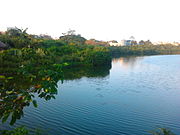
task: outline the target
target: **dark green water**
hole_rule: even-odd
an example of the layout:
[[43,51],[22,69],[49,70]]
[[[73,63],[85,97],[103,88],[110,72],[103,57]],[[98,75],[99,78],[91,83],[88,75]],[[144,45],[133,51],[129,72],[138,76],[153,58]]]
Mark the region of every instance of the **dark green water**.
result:
[[[15,126],[21,125],[25,125],[29,128],[35,129],[36,128],[42,129],[44,134],[57,135],[148,135],[147,131],[151,130],[159,126],[169,128],[178,135],[180,134],[180,55],[164,55],[162,56],[155,56],[120,58],[112,60],[112,69],[107,68],[83,69],[74,69],[73,72],[69,72],[63,84],[59,83],[58,82],[59,90],[55,100],[45,101],[41,99],[37,99],[39,108],[35,108],[32,106],[25,108],[24,117],[15,124]],[[1,129],[7,129],[11,127],[7,124],[1,124]]]

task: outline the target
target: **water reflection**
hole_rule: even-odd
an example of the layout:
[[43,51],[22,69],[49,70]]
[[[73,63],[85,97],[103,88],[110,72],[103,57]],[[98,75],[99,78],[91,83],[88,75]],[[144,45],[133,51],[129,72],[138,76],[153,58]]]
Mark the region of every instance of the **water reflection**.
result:
[[[0,80],[0,118],[4,124],[9,118],[10,120],[10,124],[13,125],[16,121],[17,120],[22,118],[24,114],[23,112],[24,108],[28,106],[32,103],[37,108],[37,104],[35,99],[35,95],[46,100],[49,100],[53,98],[55,99],[55,95],[57,94],[57,89],[58,85],[57,84],[60,78],[62,78],[62,74],[61,70],[58,71],[48,69],[44,70],[43,68],[42,70],[38,70],[38,72],[30,73],[32,74],[27,74],[25,71],[21,72],[15,72],[12,74],[10,74],[5,71],[1,71]],[[112,66],[105,66],[101,67],[95,67],[97,68],[90,67],[86,67],[66,68],[66,67],[63,69],[64,73],[64,79],[67,80],[79,79],[83,77],[101,77],[101,78],[106,76],[109,75],[109,71],[111,67]],[[59,72],[58,74],[57,71]]]
[[114,66],[115,65],[120,66],[122,68],[131,68],[131,69],[140,64],[139,62],[143,60],[145,58],[143,57],[122,57],[118,58],[114,58],[112,61]]
[[[110,67],[101,67],[104,69],[94,68],[81,68],[65,69],[71,72],[65,72],[64,78],[71,81],[66,81],[62,84],[58,83],[59,88],[58,89],[59,94],[55,95],[56,99],[45,103],[41,98],[36,98],[38,102],[38,108],[28,107],[22,111],[26,114],[26,117],[16,122],[15,126],[24,125],[31,129],[39,128],[44,130],[48,134],[63,134],[72,135],[76,134],[81,135],[94,135],[98,134],[109,135],[121,134],[132,135],[144,135],[148,133],[146,132],[153,129],[156,125],[168,127],[177,134],[180,132],[179,124],[180,104],[180,73],[178,72],[180,68],[180,56],[157,56],[130,58],[121,58],[113,60],[111,69],[109,74]],[[42,79],[39,76],[39,80],[34,81],[34,83],[27,79],[26,83],[24,77],[17,77],[16,85],[13,85],[15,80],[10,80],[13,86],[19,87],[19,89],[27,89],[31,88],[38,83],[42,83]],[[12,128],[8,125],[4,124],[0,125],[1,129],[7,129]],[[31,93],[35,95],[39,93]],[[7,88],[9,87],[7,83]]]
[[64,79],[66,80],[70,80],[79,79],[83,77],[85,77],[92,78],[90,77],[97,78],[103,78],[109,75],[109,70],[111,69],[111,65],[103,65],[105,66],[97,67],[80,67],[70,68],[66,68],[62,71],[64,71]]

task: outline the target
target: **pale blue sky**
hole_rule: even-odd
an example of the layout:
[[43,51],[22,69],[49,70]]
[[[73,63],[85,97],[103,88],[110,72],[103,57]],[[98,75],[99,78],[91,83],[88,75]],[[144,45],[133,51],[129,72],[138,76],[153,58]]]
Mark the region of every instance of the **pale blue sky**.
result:
[[180,7],[179,9],[180,1],[178,0],[0,0],[0,30],[6,30],[7,27],[11,27],[15,26],[24,28],[29,27],[28,33],[42,34],[45,33],[52,35],[54,37],[59,37],[61,33],[66,32],[69,28],[74,29],[83,36],[87,38],[95,38],[99,40],[117,40],[126,39],[133,35],[137,40],[141,39],[145,40],[149,39],[153,41],[160,40],[166,40],[176,41],[180,40],[180,18],[179,20]]

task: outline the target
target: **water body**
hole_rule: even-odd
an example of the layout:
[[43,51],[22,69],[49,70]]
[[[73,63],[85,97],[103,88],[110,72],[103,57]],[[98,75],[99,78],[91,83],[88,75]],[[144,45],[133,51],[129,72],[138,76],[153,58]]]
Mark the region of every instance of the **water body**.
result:
[[[89,74],[83,70],[72,73],[77,74],[83,73],[80,75],[75,75],[64,81],[64,83],[58,82],[58,94],[55,100],[45,101],[38,98],[38,108],[34,108],[33,106],[27,107],[24,112],[25,116],[15,124],[15,126],[24,125],[31,129],[40,128],[45,134],[54,135],[149,135],[148,131],[158,127],[168,127],[177,135],[180,133],[180,55],[165,55],[161,56],[130,57],[128,57],[113,59],[111,69],[105,68],[101,74],[101,70],[95,70]],[[11,126],[5,124],[0,127],[7,129]]]

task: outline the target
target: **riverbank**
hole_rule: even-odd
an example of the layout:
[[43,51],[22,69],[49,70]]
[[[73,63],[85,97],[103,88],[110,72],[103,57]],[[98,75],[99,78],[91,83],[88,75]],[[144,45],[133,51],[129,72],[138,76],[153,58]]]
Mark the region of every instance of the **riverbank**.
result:
[[176,46],[172,45],[168,44],[170,45],[137,45],[129,46],[113,47],[108,47],[108,48],[110,51],[110,53],[112,57],[129,56],[142,56],[159,55],[176,54],[180,54],[180,46]]

